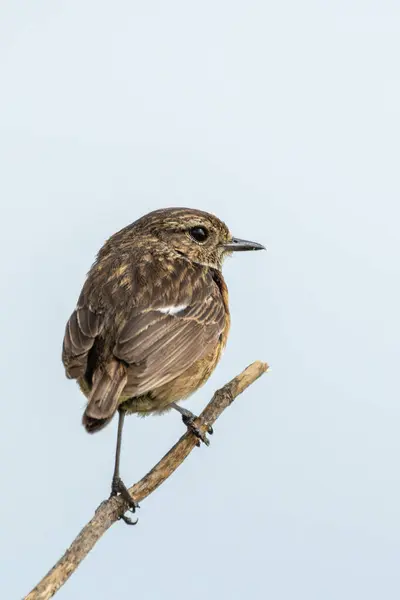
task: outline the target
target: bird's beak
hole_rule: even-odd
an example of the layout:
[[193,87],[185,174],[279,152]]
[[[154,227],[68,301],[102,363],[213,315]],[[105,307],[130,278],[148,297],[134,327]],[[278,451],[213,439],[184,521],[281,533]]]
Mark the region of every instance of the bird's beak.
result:
[[224,249],[230,252],[235,251],[246,251],[263,250],[267,250],[264,246],[258,243],[233,237],[229,242],[223,244]]

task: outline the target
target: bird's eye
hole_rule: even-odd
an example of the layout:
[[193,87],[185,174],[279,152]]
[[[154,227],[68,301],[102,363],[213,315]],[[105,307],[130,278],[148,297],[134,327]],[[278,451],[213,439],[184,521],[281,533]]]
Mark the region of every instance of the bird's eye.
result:
[[209,235],[208,231],[206,228],[202,227],[192,227],[189,232],[191,237],[196,241],[200,243],[204,243],[207,239]]

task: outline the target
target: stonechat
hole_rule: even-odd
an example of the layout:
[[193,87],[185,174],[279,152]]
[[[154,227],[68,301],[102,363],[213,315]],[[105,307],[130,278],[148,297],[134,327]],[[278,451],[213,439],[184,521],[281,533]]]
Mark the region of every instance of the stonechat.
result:
[[185,399],[205,383],[217,365],[227,341],[230,324],[228,292],[221,270],[224,258],[233,252],[265,249],[261,244],[232,237],[226,225],[213,215],[199,210],[183,208],[167,208],[149,213],[112,236],[105,242],[88,274],[76,306],[66,326],[62,355],[67,377],[76,380],[88,400],[82,423],[89,433],[98,431],[108,424],[117,411],[119,415],[117,447],[111,494],[122,493],[134,511],[134,505],[119,474],[119,460],[124,416],[128,413],[160,413],[173,408],[181,413],[185,423],[205,442],[204,436],[193,426],[194,415],[176,403]]

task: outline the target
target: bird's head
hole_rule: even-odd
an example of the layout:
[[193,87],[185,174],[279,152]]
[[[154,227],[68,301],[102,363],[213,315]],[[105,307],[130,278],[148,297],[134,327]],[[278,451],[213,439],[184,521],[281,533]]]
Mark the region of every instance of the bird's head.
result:
[[129,232],[129,237],[133,243],[141,242],[158,248],[181,256],[192,262],[220,269],[222,265],[224,257],[233,252],[266,249],[261,244],[233,237],[228,228],[223,222],[213,215],[199,210],[184,208],[168,208],[154,211],[142,217],[123,231]]

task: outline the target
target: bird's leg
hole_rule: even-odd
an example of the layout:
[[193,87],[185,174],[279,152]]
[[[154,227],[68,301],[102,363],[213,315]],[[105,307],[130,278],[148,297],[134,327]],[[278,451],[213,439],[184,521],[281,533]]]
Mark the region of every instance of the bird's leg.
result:
[[[115,463],[111,489],[111,493],[110,497],[117,495],[119,493],[129,505],[131,512],[135,512],[137,505],[131,497],[127,488],[121,478],[119,473],[122,435],[125,414],[125,410],[119,408],[119,415],[117,439],[115,458]],[[132,525],[137,524],[137,521],[133,521],[128,517],[122,514],[120,518],[127,524]]]
[[[197,437],[200,440],[208,446],[210,442],[204,433],[196,426],[195,421],[198,417],[190,411],[183,408],[174,402],[170,404],[171,408],[175,409],[182,415],[182,419],[184,423],[190,431],[194,433]],[[213,433],[213,429],[210,425],[207,430],[210,435]],[[200,443],[197,444],[200,445]]]

